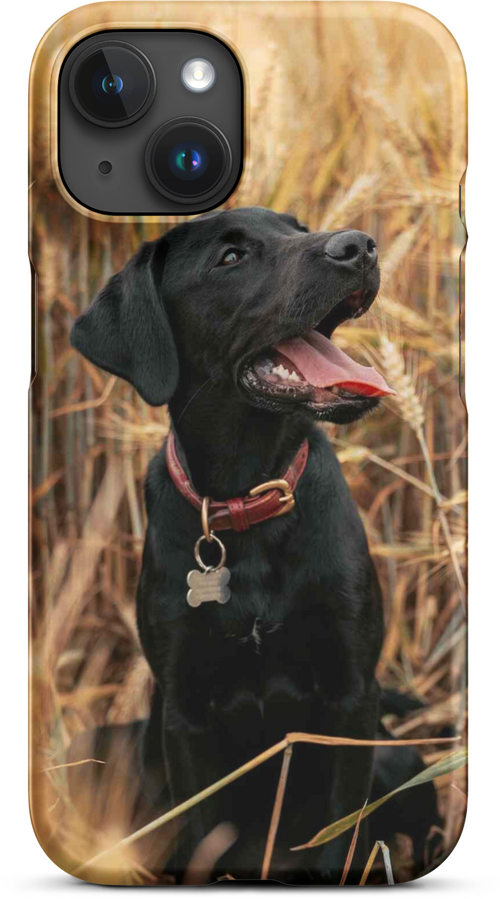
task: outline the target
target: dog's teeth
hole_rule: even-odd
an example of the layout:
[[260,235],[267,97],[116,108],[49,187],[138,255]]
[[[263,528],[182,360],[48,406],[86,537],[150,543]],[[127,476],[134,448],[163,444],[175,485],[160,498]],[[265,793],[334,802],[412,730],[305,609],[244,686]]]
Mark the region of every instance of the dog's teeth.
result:
[[274,366],[271,370],[271,373],[279,378],[279,379],[289,381],[296,382],[300,382],[301,378],[297,374],[295,371],[290,372],[288,369],[284,368],[283,364],[280,363],[278,366]]

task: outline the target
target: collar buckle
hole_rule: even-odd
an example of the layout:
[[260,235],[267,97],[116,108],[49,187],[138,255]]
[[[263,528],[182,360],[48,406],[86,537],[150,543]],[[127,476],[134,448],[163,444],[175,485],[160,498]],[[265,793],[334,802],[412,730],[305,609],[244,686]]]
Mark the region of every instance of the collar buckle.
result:
[[289,483],[284,479],[275,479],[263,483],[251,489],[249,495],[254,496],[259,495],[267,491],[275,489],[281,490],[284,494],[278,501],[284,506],[272,517],[278,517],[291,511],[295,505],[295,500],[293,491]]

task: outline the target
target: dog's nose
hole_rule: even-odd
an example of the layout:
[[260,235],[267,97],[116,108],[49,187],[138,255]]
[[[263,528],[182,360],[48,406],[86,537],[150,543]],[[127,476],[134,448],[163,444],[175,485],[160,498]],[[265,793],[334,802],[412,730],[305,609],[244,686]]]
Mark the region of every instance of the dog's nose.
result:
[[376,265],[378,257],[376,244],[371,236],[363,232],[355,230],[349,230],[333,234],[328,240],[325,247],[325,254],[345,269],[357,270],[365,266],[371,268]]

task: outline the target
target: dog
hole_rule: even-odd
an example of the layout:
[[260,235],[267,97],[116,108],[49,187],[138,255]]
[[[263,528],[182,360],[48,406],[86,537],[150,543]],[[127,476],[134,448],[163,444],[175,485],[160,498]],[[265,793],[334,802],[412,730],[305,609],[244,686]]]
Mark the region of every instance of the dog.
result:
[[[212,212],[178,225],[156,240],[143,245],[72,326],[71,344],[92,363],[132,384],[151,406],[168,405],[171,423],[169,442],[150,463],[145,490],[148,525],[136,605],[140,638],[156,684],[150,720],[143,736],[142,762],[152,798],[173,808],[294,732],[373,740],[379,720],[379,689],[374,675],[383,637],[381,592],[362,524],[331,445],[316,421],[347,424],[376,409],[381,399],[393,392],[376,370],[358,365],[329,340],[339,326],[369,310],[380,286],[376,241],[361,231],[311,232],[292,216],[256,207]],[[269,878],[288,883],[339,883],[352,837],[352,830],[318,848],[289,852],[327,825],[361,808],[371,793],[373,748],[297,744],[294,749]],[[172,870],[179,880],[196,846],[222,821],[232,822],[240,836],[219,861],[219,872],[240,879],[259,878],[281,764],[277,756],[186,812]],[[196,606],[188,601],[187,575],[205,567],[213,585]],[[370,851],[366,826],[362,822],[348,878],[358,881]],[[220,589],[216,576],[222,554],[227,556],[230,585]],[[295,490],[282,482],[292,470]],[[272,507],[272,516],[255,520]]]

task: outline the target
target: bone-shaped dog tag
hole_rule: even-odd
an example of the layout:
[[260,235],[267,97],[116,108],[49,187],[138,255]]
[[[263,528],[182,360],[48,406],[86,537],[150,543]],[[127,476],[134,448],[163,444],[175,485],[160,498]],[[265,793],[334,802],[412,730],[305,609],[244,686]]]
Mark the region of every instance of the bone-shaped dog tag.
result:
[[[210,500],[205,496],[202,505],[202,523],[203,533],[197,541],[194,550],[195,558],[202,571],[194,570],[190,571],[187,576],[187,583],[190,588],[187,595],[187,602],[190,606],[195,608],[206,602],[217,602],[221,604],[227,603],[231,595],[228,585],[230,578],[230,571],[225,567],[226,551],[223,542],[210,530],[208,513]],[[200,546],[204,541],[218,545],[221,553],[221,558],[216,566],[205,564],[200,554]]]
[[187,595],[187,603],[192,607],[197,607],[206,602],[217,602],[221,604],[227,603],[231,595],[228,585],[230,580],[230,571],[224,567],[213,569],[208,568],[203,571],[194,570],[190,571],[187,577],[187,583],[190,588]]

